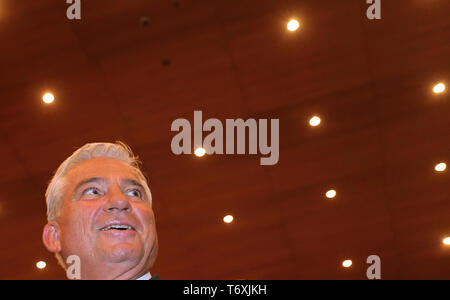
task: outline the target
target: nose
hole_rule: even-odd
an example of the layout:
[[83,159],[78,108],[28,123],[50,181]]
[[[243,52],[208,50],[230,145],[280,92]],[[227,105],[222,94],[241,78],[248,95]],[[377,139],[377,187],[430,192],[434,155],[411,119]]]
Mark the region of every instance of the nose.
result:
[[104,211],[108,212],[109,213],[130,212],[132,208],[131,204],[127,198],[122,192],[119,187],[115,186],[111,186],[109,191],[108,192],[108,196],[104,206]]

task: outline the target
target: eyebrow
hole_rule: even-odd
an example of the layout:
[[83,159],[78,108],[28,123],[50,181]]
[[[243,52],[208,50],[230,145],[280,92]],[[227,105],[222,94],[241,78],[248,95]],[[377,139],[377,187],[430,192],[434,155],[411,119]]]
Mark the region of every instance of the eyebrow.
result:
[[103,183],[107,180],[105,178],[97,177],[92,177],[81,181],[81,182],[78,183],[74,190],[74,194],[77,194],[80,188],[84,185],[91,183]]
[[133,179],[129,179],[127,178],[128,179],[124,179],[119,183],[126,185],[131,185],[139,187],[142,191],[146,191],[145,190],[142,184],[137,181]]

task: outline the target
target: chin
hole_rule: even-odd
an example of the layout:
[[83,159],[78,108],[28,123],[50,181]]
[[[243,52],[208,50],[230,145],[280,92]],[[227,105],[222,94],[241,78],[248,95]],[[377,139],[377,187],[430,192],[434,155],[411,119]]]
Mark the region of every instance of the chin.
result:
[[142,257],[143,253],[142,248],[132,244],[126,243],[116,244],[112,245],[106,249],[105,248],[106,255],[109,261],[113,263],[119,263],[127,261],[134,261],[138,260]]

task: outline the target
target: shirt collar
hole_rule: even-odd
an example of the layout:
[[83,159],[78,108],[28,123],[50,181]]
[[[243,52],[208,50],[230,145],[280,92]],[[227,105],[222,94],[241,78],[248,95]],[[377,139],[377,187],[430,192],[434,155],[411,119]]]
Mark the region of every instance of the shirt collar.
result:
[[150,280],[152,276],[151,275],[149,272],[145,274],[136,280]]

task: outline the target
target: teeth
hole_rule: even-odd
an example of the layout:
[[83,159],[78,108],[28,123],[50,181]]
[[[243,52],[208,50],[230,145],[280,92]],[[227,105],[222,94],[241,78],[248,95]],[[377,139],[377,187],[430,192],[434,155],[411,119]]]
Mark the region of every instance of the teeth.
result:
[[132,227],[128,225],[110,225],[106,227],[101,229],[103,231],[109,230],[112,229],[132,229]]

